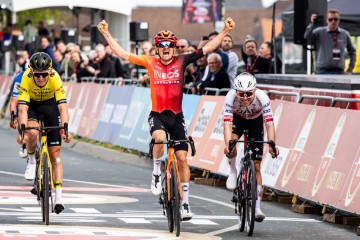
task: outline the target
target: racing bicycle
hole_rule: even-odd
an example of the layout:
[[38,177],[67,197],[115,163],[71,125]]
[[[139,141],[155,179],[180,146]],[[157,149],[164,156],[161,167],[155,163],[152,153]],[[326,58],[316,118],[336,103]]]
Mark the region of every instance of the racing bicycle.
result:
[[[39,137],[37,145],[35,152],[36,162],[36,172],[34,182],[34,186],[31,193],[37,196],[37,199],[41,207],[42,217],[42,221],[46,224],[44,225],[49,225],[49,211],[54,212],[54,205],[52,196],[52,192],[55,188],[52,173],[52,167],[49,154],[47,143],[47,135],[50,131],[55,130],[59,130],[63,129],[67,139],[68,137],[68,123],[64,123],[64,127],[58,126],[53,126],[45,127],[44,125],[43,116],[40,115],[39,126],[35,127],[25,127],[25,123],[21,125],[21,138],[24,139],[24,134],[26,130],[36,130],[40,132]],[[51,209],[50,206],[50,201],[51,203]]]
[[254,228],[255,218],[255,211],[257,196],[257,187],[256,174],[254,160],[254,143],[264,143],[269,144],[272,149],[276,152],[275,144],[272,140],[268,141],[256,141],[252,138],[248,139],[248,130],[244,130],[244,140],[229,140],[229,152],[231,152],[237,143],[240,142],[244,143],[244,156],[241,160],[240,172],[237,179],[237,185],[233,192],[233,196],[231,201],[235,204],[235,212],[238,216],[238,221],[239,231],[243,232],[246,226],[246,231],[248,236],[252,236]]
[[152,159],[153,148],[154,144],[163,144],[167,145],[168,152],[168,156],[165,161],[165,165],[166,169],[165,176],[162,181],[162,191],[159,198],[159,202],[163,207],[163,213],[167,218],[168,224],[168,228],[169,232],[173,232],[175,227],[175,233],[177,237],[180,235],[180,222],[186,219],[181,219],[181,212],[180,214],[182,195],[182,190],[180,177],[178,165],[175,156],[175,144],[182,143],[189,143],[191,147],[191,155],[194,156],[196,152],[194,142],[191,136],[188,136],[188,139],[182,140],[172,140],[157,142],[155,142],[155,139],[152,139],[150,145],[150,151],[149,153]]

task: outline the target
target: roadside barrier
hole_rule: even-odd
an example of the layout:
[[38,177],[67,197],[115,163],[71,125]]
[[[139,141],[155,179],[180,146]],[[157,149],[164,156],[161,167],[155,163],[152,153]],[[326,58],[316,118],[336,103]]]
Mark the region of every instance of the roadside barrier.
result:
[[[360,143],[358,121],[360,117],[360,111],[330,107],[305,104],[275,99],[271,101],[274,114],[276,132],[277,136],[276,143],[280,150],[280,154],[277,159],[272,159],[265,145],[262,167],[263,181],[266,186],[294,194],[316,202],[355,213],[360,213],[359,191],[360,187]],[[149,129],[147,118],[151,109],[150,88],[138,87],[132,84],[121,86],[88,82],[77,83],[73,81],[64,82],[64,86],[67,92],[70,117],[69,130],[77,135],[113,144],[147,153],[150,140]],[[227,160],[224,155],[223,124],[223,114],[224,96],[213,96],[184,94],[183,106],[186,125],[196,144],[197,154],[193,157],[189,157],[189,165],[225,176],[229,172]],[[0,75],[0,105],[4,110],[4,100],[9,93],[12,77]],[[344,103],[353,103],[354,99],[318,96],[311,96],[312,101],[330,101],[333,107],[339,102]],[[293,95],[284,95],[302,101],[310,96],[297,94]],[[241,144],[238,148],[238,160],[243,152]],[[270,90],[267,94],[278,94]]]

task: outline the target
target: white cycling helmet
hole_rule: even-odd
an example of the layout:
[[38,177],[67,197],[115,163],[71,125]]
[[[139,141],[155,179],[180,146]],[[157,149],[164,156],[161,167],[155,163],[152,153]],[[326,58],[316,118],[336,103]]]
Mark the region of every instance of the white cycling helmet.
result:
[[234,80],[234,89],[238,91],[245,92],[253,91],[256,87],[256,80],[254,76],[253,75],[246,72],[244,72],[237,76]]

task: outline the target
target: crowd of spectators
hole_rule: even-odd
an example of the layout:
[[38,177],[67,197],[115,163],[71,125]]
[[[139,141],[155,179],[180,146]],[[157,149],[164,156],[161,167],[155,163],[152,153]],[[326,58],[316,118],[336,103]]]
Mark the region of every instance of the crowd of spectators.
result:
[[[64,80],[72,80],[80,82],[86,78],[98,83],[104,83],[106,79],[117,79],[116,84],[122,85],[131,80],[130,82],[137,82],[139,86],[148,87],[150,78],[146,70],[140,66],[134,66],[128,62],[124,62],[114,55],[106,43],[98,43],[94,49],[85,51],[76,43],[66,43],[55,35],[54,30],[48,31],[43,22],[39,22],[36,29],[28,19],[22,31],[15,25],[3,31],[3,41],[14,36],[24,35],[25,49],[16,53],[17,71],[25,69],[30,55],[35,51],[43,51],[49,54],[53,60],[53,68],[58,71]],[[234,43],[234,37],[228,34],[223,40],[220,47],[207,55],[188,65],[184,73],[184,93],[203,94],[206,88],[225,89],[232,88],[234,79],[239,72],[244,71],[252,74],[265,73],[281,73],[282,61],[272,54],[272,43],[268,41],[259,44],[252,36],[247,36],[242,45],[241,58],[244,63],[244,69],[239,69],[239,57],[233,49]],[[350,73],[354,64],[355,52],[350,42],[346,45],[341,45],[340,51],[341,55],[339,63],[327,68],[322,66],[322,54],[325,50],[320,41],[323,36],[317,33],[321,30],[323,35],[328,34],[349,39],[348,32],[338,27],[340,16],[338,11],[330,10],[327,17],[328,25],[314,32],[313,24],[317,15],[312,15],[311,22],[305,34],[305,38],[312,38],[319,41],[320,53],[318,60],[319,69],[327,69],[340,68],[343,73],[343,48],[347,47],[351,56]],[[218,33],[214,31],[203,37],[197,46],[193,44],[187,39],[178,36],[176,48],[178,55],[191,53],[205,45],[207,41],[215,37]],[[141,55],[157,56],[157,48],[149,41],[140,42]],[[34,36],[39,39],[40,47],[36,48],[33,43]],[[329,62],[337,59],[332,54]],[[328,44],[333,48],[332,42]],[[332,37],[332,41],[337,38]]]

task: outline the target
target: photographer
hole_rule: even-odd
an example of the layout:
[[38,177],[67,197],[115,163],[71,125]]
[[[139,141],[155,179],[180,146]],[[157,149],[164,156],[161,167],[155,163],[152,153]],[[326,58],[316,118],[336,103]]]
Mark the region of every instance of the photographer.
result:
[[346,47],[350,60],[349,66],[345,74],[352,74],[352,71],[355,65],[356,57],[356,50],[351,41],[349,32],[339,27],[340,17],[338,10],[334,9],[329,9],[327,12],[327,26],[315,28],[316,22],[319,22],[318,15],[313,13],[311,16],[311,24],[307,28],[304,35],[304,38],[312,41],[316,46],[317,51],[316,70],[316,74],[344,74],[345,64],[345,49]]

